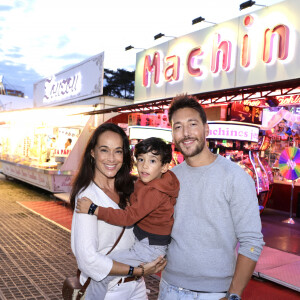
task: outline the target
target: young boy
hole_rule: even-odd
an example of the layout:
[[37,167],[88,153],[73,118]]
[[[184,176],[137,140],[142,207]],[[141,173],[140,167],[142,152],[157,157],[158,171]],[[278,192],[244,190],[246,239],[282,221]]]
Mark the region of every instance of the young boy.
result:
[[[174,221],[173,217],[174,207],[179,191],[179,181],[173,172],[168,171],[169,165],[172,159],[172,152],[171,145],[166,144],[162,139],[152,137],[142,141],[135,146],[135,155],[137,162],[137,169],[139,174],[139,178],[135,184],[135,188],[133,193],[130,198],[130,206],[125,207],[125,210],[100,207],[95,206],[90,199],[86,198],[79,199],[76,208],[78,213],[88,213],[91,207],[98,218],[114,225],[125,226],[129,226],[134,225],[135,243],[129,250],[115,252],[113,255],[108,255],[114,260],[131,265],[128,275],[131,276],[134,268],[141,264],[155,260],[158,256],[165,255],[168,245],[171,240],[171,231]],[[114,277],[108,276],[97,284],[97,291],[98,299],[104,299],[107,289],[108,284]]]

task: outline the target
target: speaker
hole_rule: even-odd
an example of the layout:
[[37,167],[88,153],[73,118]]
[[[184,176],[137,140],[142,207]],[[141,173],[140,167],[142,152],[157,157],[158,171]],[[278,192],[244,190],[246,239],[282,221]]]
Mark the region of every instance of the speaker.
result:
[[271,107],[277,107],[279,105],[279,101],[274,97],[269,97],[266,99],[266,103]]

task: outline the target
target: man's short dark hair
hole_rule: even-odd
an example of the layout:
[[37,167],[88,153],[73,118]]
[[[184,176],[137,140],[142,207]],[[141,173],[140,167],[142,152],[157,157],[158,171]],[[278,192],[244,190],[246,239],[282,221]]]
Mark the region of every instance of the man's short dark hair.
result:
[[135,145],[135,150],[134,154],[136,158],[141,154],[145,154],[150,152],[155,155],[160,155],[161,157],[161,161],[162,165],[167,164],[165,163],[170,163],[172,159],[172,149],[170,144],[168,144],[163,140],[160,138],[153,137],[143,140]]
[[180,109],[187,108],[191,108],[196,110],[199,114],[203,124],[207,123],[207,119],[206,114],[203,108],[199,103],[196,97],[185,95],[181,95],[176,97],[172,100],[168,113],[169,121],[171,124],[173,114],[178,110]]

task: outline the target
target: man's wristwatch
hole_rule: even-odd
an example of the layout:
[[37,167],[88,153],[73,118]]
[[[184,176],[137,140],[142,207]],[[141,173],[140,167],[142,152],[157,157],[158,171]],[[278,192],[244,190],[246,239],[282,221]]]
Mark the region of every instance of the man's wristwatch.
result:
[[227,292],[225,296],[227,299],[232,300],[241,300],[241,297],[239,295]]

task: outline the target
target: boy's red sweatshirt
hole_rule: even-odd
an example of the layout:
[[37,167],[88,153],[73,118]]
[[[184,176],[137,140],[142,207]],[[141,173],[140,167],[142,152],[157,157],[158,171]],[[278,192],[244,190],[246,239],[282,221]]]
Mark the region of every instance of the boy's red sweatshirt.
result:
[[135,184],[134,192],[131,194],[130,201],[131,205],[126,207],[125,210],[99,207],[98,214],[98,218],[114,225],[125,226],[130,226],[136,223],[138,227],[147,232],[159,235],[170,235],[174,221],[173,217],[174,207],[179,191],[179,182],[175,174],[168,170],[161,178],[153,180],[145,185],[139,178]]

